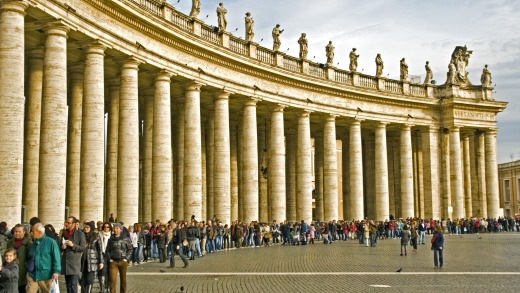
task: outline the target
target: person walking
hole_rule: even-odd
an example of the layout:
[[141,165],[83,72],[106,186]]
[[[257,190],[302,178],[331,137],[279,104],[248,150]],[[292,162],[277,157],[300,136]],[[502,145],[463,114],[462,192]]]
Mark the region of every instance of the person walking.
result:
[[48,293],[50,290],[51,284],[53,280],[58,280],[61,270],[60,253],[60,249],[57,243],[51,238],[45,235],[45,226],[41,223],[36,223],[31,229],[33,241],[29,248],[27,264],[27,293],[37,293],[39,290],[43,293]]
[[61,274],[65,275],[66,287],[68,293],[78,293],[78,277],[81,273],[81,265],[82,253],[84,253],[86,244],[85,234],[78,229],[77,228],[78,219],[74,217],[68,217],[65,222],[65,227],[59,241],[61,244],[62,257],[61,255]]
[[404,224],[403,229],[401,233],[401,254],[399,255],[403,256],[403,252],[406,257],[407,254],[407,247],[408,243],[410,240],[410,233],[409,228],[407,224]]
[[184,264],[183,268],[185,268],[189,266],[189,264],[188,260],[184,254],[183,255],[182,243],[182,239],[181,232],[177,227],[177,223],[173,222],[171,226],[172,228],[172,239],[171,237],[170,242],[172,245],[172,252],[170,256],[170,266],[166,267],[168,268],[174,268],[175,266],[175,254],[177,253],[183,262]]
[[[101,239],[99,234],[94,232],[95,226],[93,221],[84,224],[84,231],[86,242],[86,250],[82,258],[82,264],[83,262],[82,271],[82,293],[92,293],[93,285],[95,281],[96,275],[98,271],[103,269],[104,264],[103,259],[103,254],[100,239]],[[101,285],[100,290],[101,291],[105,290]]]
[[122,234],[122,226],[120,223],[116,223],[113,228],[113,235],[108,241],[106,251],[106,253],[109,258],[109,264],[110,288],[110,292],[115,293],[117,288],[117,278],[118,272],[120,279],[120,293],[126,293],[126,276],[128,263],[132,258],[133,247],[128,237]]
[[434,263],[435,269],[439,268],[442,269],[443,267],[443,258],[444,240],[444,236],[442,230],[442,228],[438,223],[435,227],[435,233],[431,241],[432,247],[433,252],[434,250]]

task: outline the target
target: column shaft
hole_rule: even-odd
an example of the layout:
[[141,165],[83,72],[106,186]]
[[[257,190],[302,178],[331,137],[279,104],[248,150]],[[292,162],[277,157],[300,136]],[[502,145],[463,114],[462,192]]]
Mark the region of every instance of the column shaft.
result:
[[324,191],[324,142],[323,133],[321,132],[315,135],[314,140],[314,158],[315,162],[314,166],[315,182],[314,194],[315,200],[315,214],[313,218],[314,219],[322,221],[326,220],[324,216],[324,197],[323,193]]
[[439,183],[439,164],[438,131],[433,127],[429,127],[422,135],[423,152],[424,182],[425,213],[425,218],[428,219],[432,218],[436,220],[441,220],[441,206]]
[[442,175],[441,182],[442,188],[441,192],[442,196],[442,210],[441,217],[446,218],[451,218],[452,212],[451,198],[450,177],[450,138],[448,129],[444,128],[442,135],[441,148],[442,146],[441,155],[442,159],[441,161]]
[[238,189],[239,191],[238,182],[238,156],[237,147],[238,149],[237,140],[237,126],[235,121],[230,127],[230,188],[231,200],[230,209],[230,217],[231,221],[238,220],[238,212],[239,197]]
[[354,120],[350,127],[350,135],[349,139],[350,143],[349,155],[350,163],[349,161],[350,179],[350,188],[349,207],[347,217],[349,219],[359,220],[364,218],[363,179],[362,141],[361,140],[361,120]]
[[286,216],[286,204],[285,159],[284,123],[284,115],[283,111],[284,107],[279,105],[274,107],[271,113],[271,121],[269,137],[269,158],[268,163],[269,205],[271,212],[269,221],[274,220],[279,222],[285,220]]
[[402,215],[401,213],[402,218],[414,217],[414,205],[413,182],[413,166],[412,153],[411,134],[411,130],[409,125],[405,125],[401,128],[400,143],[400,161],[401,171],[400,175],[401,183],[401,203],[402,209],[401,208]]
[[[176,126],[176,164],[175,200],[174,204],[175,206],[175,218],[179,220],[184,220],[184,163],[185,158],[184,154],[185,132],[185,98],[180,98],[176,100],[177,111],[176,120],[177,121]],[[212,152],[207,151],[207,169],[212,166],[209,161],[210,155],[212,158]],[[212,194],[208,187],[208,201]],[[208,209],[208,215],[211,216],[213,211]],[[208,186],[211,179],[213,178],[207,177],[208,182]]]
[[349,137],[348,133],[343,136],[342,143],[342,187],[343,209],[343,219],[344,219],[349,221],[353,219],[346,217],[350,217],[349,211],[350,187],[350,179],[349,160],[350,162],[349,156],[350,148]]
[[485,132],[485,156],[486,176],[485,174],[486,182],[487,215],[487,216],[491,218],[499,218],[499,199],[498,172],[496,148],[496,143],[497,129],[491,129]]
[[119,111],[120,87],[120,77],[109,80],[109,102],[108,123],[107,156],[107,179],[106,204],[105,215],[109,215],[117,212],[117,182],[118,146]]
[[0,111],[0,187],[2,194],[2,200],[0,204],[0,214],[10,227],[21,221],[22,188],[23,180],[24,146],[24,108],[25,104],[24,89],[24,22],[25,10],[29,5],[24,1],[2,1],[0,5]]
[[375,220],[382,221],[389,219],[389,204],[388,169],[387,151],[386,130],[386,123],[380,123],[376,125],[375,134],[375,172],[376,190],[375,194],[376,198],[375,205]]
[[286,133],[286,176],[287,196],[286,201],[287,219],[285,219],[293,222],[297,220],[296,213],[297,209],[296,196],[296,167],[297,141],[296,132],[292,129]]
[[214,200],[215,214],[222,223],[230,224],[231,201],[230,150],[229,111],[229,92],[222,91],[215,97],[215,133],[214,137],[215,141],[214,154],[214,171],[213,175],[214,181]]
[[243,125],[242,130],[243,134],[242,143],[242,156],[243,161],[242,170],[243,202],[242,204],[243,210],[242,214],[244,218],[239,220],[249,223],[252,221],[258,220],[259,216],[258,201],[259,203],[259,178],[257,128],[256,106],[257,100],[253,99],[249,99],[244,106],[243,117],[242,121]]
[[338,173],[336,134],[336,129],[335,116],[330,115],[325,119],[324,130],[324,141],[323,178],[324,216],[325,221],[338,220]]
[[297,173],[296,177],[297,201],[297,221],[303,220],[308,223],[310,223],[312,219],[312,162],[310,130],[310,111],[302,111],[299,115],[297,131],[297,158],[296,167]]
[[134,223],[138,220],[139,184],[139,129],[140,125],[139,120],[138,83],[138,67],[140,62],[134,59],[128,59],[123,62],[121,69],[121,80],[119,112],[118,147],[118,162],[117,171],[118,187],[117,185],[118,198],[117,202],[118,210],[116,215],[119,221],[126,223]]
[[466,134],[463,138],[463,175],[464,181],[463,179],[464,184],[465,216],[467,218],[473,217],[472,202],[472,186],[471,182],[470,159],[470,137]]
[[201,127],[200,98],[201,84],[196,82],[190,82],[186,90],[185,117],[189,117],[189,119],[185,119],[184,150],[184,219],[190,219],[193,214],[198,219],[201,219],[202,180],[201,145]]
[[267,171],[269,164],[269,157],[267,141],[267,130],[269,125],[267,122],[259,124],[258,133],[258,144],[259,160],[261,165],[261,169],[262,173],[259,174],[259,194],[258,219],[263,222],[267,222],[269,217],[268,212],[268,208],[269,204],[268,199],[268,171]]
[[144,101],[144,111],[141,112],[141,117],[144,116],[144,122],[142,138],[144,147],[143,154],[142,176],[143,180],[142,197],[142,201],[143,215],[148,215],[147,220],[157,220],[153,216],[152,209],[153,193],[152,189],[153,181],[153,145],[154,123],[154,90],[150,88],[142,92],[142,98]]
[[460,131],[458,127],[454,127],[450,129],[450,175],[451,173],[450,179],[451,191],[453,210],[453,218],[459,219],[465,217],[464,208],[464,197],[462,179],[462,159],[461,152],[460,135]]
[[157,75],[155,81],[155,89],[153,103],[153,135],[152,158],[152,219],[159,219],[163,222],[169,221],[172,217],[171,211],[172,197],[172,138],[170,92],[170,80],[172,73],[162,70]]
[[104,130],[105,126],[105,112],[104,108],[105,104],[104,69],[104,52],[106,47],[97,43],[87,46],[86,51],[84,82],[83,109],[82,113],[81,150],[80,185],[80,217],[91,220],[99,219],[103,218],[104,187],[105,145],[105,134]]
[[480,210],[479,217],[484,218],[488,218],[487,201],[486,173],[487,172],[486,167],[485,144],[485,134],[479,131],[477,135],[477,173],[479,190],[478,192],[478,196],[480,204],[479,209]]

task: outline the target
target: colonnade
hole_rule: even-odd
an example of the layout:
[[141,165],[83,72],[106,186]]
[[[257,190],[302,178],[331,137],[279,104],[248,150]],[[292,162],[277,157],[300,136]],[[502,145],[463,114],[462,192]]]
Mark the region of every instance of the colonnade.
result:
[[[439,130],[439,126],[417,125],[378,118],[359,118],[309,110],[302,106],[265,101],[257,96],[228,91],[164,68],[153,68],[140,56],[106,56],[109,45],[100,40],[77,42],[84,53],[81,60],[68,61],[70,24],[63,20],[50,21],[42,25],[44,42],[40,46],[28,47],[24,44],[24,15],[28,4],[21,0],[0,1],[0,115],[0,215],[11,224],[21,221],[23,204],[27,218],[38,215],[43,222],[61,226],[66,213],[85,219],[100,220],[113,213],[124,223],[161,219],[209,219],[214,215],[226,224],[239,217],[243,221],[360,219],[368,217],[378,220],[389,219],[391,214],[397,217],[442,217],[497,216],[499,211],[498,182],[496,159],[496,129],[479,129],[458,125]],[[104,75],[107,69],[115,69],[117,74]],[[144,66],[147,74],[139,73]],[[338,140],[342,148],[338,154]]]

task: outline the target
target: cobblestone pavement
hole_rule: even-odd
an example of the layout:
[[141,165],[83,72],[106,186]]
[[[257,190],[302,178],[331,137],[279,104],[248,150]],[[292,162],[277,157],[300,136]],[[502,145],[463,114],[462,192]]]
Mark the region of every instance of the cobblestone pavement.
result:
[[[429,243],[432,236],[426,236],[426,245],[419,245],[417,253],[408,245],[408,256],[400,256],[400,239],[379,240],[376,247],[366,247],[355,240],[337,241],[330,245],[319,244],[303,246],[280,246],[235,249],[214,253],[190,262],[189,268],[181,269],[182,263],[177,256],[175,269],[166,269],[167,263],[150,262],[130,267],[128,271],[128,292],[180,292],[180,286],[184,287],[184,292],[363,292],[520,292],[520,233],[499,233],[501,234],[459,235],[445,236],[444,269],[434,269],[432,252]],[[401,268],[402,272],[395,272]]]

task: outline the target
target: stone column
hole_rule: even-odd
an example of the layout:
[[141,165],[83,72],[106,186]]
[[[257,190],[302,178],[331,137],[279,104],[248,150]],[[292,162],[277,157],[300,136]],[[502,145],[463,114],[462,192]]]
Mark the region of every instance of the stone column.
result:
[[487,201],[486,173],[487,172],[486,167],[485,144],[485,133],[478,130],[477,137],[477,174],[479,190],[478,195],[479,200],[480,204],[479,208],[480,210],[479,217],[488,218]]
[[82,108],[84,89],[84,64],[80,63],[73,66],[70,70],[70,89],[68,121],[67,159],[66,203],[66,206],[69,207],[69,214],[80,218],[80,181],[81,149],[82,117],[83,106]]
[[[176,100],[177,113],[175,118],[177,122],[176,125],[176,148],[175,153],[176,157],[175,164],[176,171],[175,194],[175,202],[173,203],[175,207],[175,211],[174,215],[177,220],[184,220],[184,162],[185,158],[184,153],[185,131],[185,97],[177,98]],[[208,151],[206,152],[207,158],[207,169],[211,166],[209,159],[212,153]],[[208,194],[208,199],[212,196],[208,187],[207,194]],[[213,210],[208,210],[208,219],[213,214],[209,214]],[[208,182],[208,186],[211,179],[213,178],[207,177]]]
[[422,133],[423,155],[424,192],[425,206],[425,218],[428,219],[432,218],[436,220],[441,220],[441,205],[439,183],[440,183],[439,176],[439,159],[438,136],[438,130],[433,126],[431,126]]
[[231,221],[238,220],[239,194],[238,167],[238,156],[237,133],[237,121],[232,121],[230,128],[230,191],[231,197],[230,202],[230,217]]
[[[107,150],[107,182],[105,215],[109,215],[117,212],[117,175],[118,153],[118,139],[119,117],[120,82],[120,77],[119,77],[108,80],[109,94],[108,127]],[[107,220],[106,216],[103,220]]]
[[286,208],[285,155],[284,126],[284,116],[283,109],[286,107],[282,105],[275,105],[271,112],[271,120],[269,137],[268,182],[269,186],[268,190],[269,194],[269,206],[272,210],[268,221],[275,220],[279,222],[285,220],[286,216]]
[[324,214],[324,221],[338,220],[338,172],[336,136],[336,125],[335,120],[336,116],[332,115],[328,115],[325,119],[324,128],[324,139],[323,180]]
[[105,136],[104,129],[105,125],[104,106],[105,99],[104,94],[104,52],[107,47],[97,41],[86,46],[85,50],[85,65],[84,84],[81,141],[80,195],[80,217],[85,219],[94,220],[103,218],[104,187],[105,141]]
[[42,222],[52,224],[57,229],[61,229],[65,213],[65,197],[67,146],[67,68],[66,59],[67,51],[66,41],[69,28],[60,22],[52,22],[45,27],[46,38],[45,47],[42,98],[42,108],[40,161],[39,178],[39,203],[38,214]]
[[363,179],[363,166],[362,151],[361,128],[361,119],[354,119],[350,126],[350,132],[349,143],[350,147],[349,152],[350,187],[350,191],[348,215],[348,219],[360,220],[364,218]]
[[413,164],[412,155],[411,132],[411,125],[403,125],[401,129],[400,140],[400,162],[401,170],[400,174],[401,182],[401,194],[402,218],[414,217],[414,205],[413,182]]
[[231,224],[230,220],[231,204],[231,193],[230,154],[229,108],[229,97],[231,93],[226,91],[220,91],[215,98],[215,104],[214,137],[215,141],[214,154],[214,171],[213,175],[214,181],[214,189],[213,193],[214,197],[214,202],[215,214],[220,221],[225,224]]
[[299,114],[297,132],[297,155],[296,170],[297,210],[297,221],[303,220],[307,223],[312,222],[312,162],[310,130],[310,111],[306,110],[302,110]]
[[[44,51],[43,47],[38,47],[30,50],[28,54],[27,77],[27,89],[25,121],[25,138],[24,147],[23,182],[22,203],[26,208],[27,222],[30,216],[38,214],[38,183],[40,136],[41,111],[43,68],[43,61]],[[18,218],[16,222],[20,222]]]
[[142,154],[143,152],[142,173],[143,182],[142,185],[142,204],[143,216],[148,214],[148,217],[142,217],[150,221],[154,221],[158,218],[153,217],[152,209],[153,201],[153,169],[153,148],[154,126],[154,99],[155,91],[151,86],[146,89],[141,91],[141,97],[144,102],[144,111],[141,111],[141,116],[144,121],[143,131],[142,135],[143,147]]
[[24,157],[24,109],[25,105],[24,88],[24,22],[25,10],[29,5],[24,1],[1,1],[0,6],[0,112],[0,188],[2,194],[2,199],[0,205],[0,214],[10,227],[21,221],[21,213]]
[[188,85],[186,89],[185,114],[190,119],[185,119],[184,150],[184,219],[190,219],[191,215],[195,215],[196,219],[201,219],[202,181],[201,145],[201,125],[200,102],[200,93],[202,84],[192,80]]
[[386,138],[386,122],[379,122],[375,128],[375,188],[375,199],[375,220],[382,221],[389,219],[389,200],[388,177],[387,143]]
[[442,196],[442,210],[441,217],[447,218],[451,218],[452,212],[451,196],[450,179],[450,146],[449,142],[450,142],[449,130],[446,128],[444,128],[442,133],[441,148],[441,159],[442,157],[441,164],[442,173],[441,184],[442,188],[441,192]]
[[[297,220],[296,215],[297,208],[296,197],[296,169],[297,139],[296,132],[294,128],[287,131],[286,134],[286,180],[287,196],[286,201],[287,219],[283,220],[295,221]],[[282,221],[281,219],[278,221]]]
[[201,122],[201,153],[202,159],[201,157],[202,165],[202,189],[201,212],[201,219],[197,220],[204,220],[208,219],[207,210],[207,198],[208,194],[207,189],[207,162],[206,160],[207,156],[206,147],[207,147],[206,142],[206,126],[207,120],[206,122],[207,117],[201,117],[202,121]]
[[375,211],[376,191],[375,187],[376,183],[375,174],[375,137],[373,131],[370,129],[366,128],[362,130],[363,164],[363,173],[364,195],[365,218],[374,219],[375,217]]
[[315,204],[315,216],[312,218],[321,221],[326,221],[324,214],[324,198],[323,194],[324,188],[324,143],[323,134],[321,131],[314,136],[314,162],[315,186],[314,190]]
[[485,134],[485,168],[486,188],[487,210],[487,216],[491,218],[499,218],[499,202],[498,169],[496,156],[496,143],[497,129],[488,129]]
[[135,223],[138,219],[139,181],[139,129],[140,125],[139,121],[138,82],[138,68],[141,62],[134,58],[129,58],[123,61],[121,68],[120,100],[119,105],[118,154],[118,162],[117,171],[118,187],[117,185],[118,198],[117,202],[118,210],[116,215],[119,220],[125,223]]
[[258,143],[259,161],[261,165],[261,169],[267,172],[264,178],[264,173],[259,173],[259,192],[258,219],[255,220],[265,221],[264,222],[268,221],[268,178],[267,180],[268,174],[268,165],[269,157],[267,149],[267,131],[268,125],[267,121],[264,123],[260,123],[258,126]]
[[170,85],[173,74],[165,70],[161,70],[155,77],[155,90],[153,104],[153,136],[152,159],[152,219],[159,219],[164,222],[169,221],[172,217],[170,206],[172,205],[172,133],[171,119]]
[[459,219],[465,217],[464,208],[464,197],[462,179],[462,158],[461,154],[460,133],[460,127],[452,127],[450,130],[450,180],[452,200],[453,210],[453,218]]
[[213,175],[215,156],[214,158],[215,140],[215,113],[212,107],[211,109],[208,110],[208,121],[206,124],[206,131],[207,135],[206,146],[206,186],[207,190],[206,205],[206,210],[207,218],[210,219],[215,215],[215,210],[214,206],[215,198],[213,190]]
[[259,100],[252,98],[246,101],[244,106],[242,124],[242,159],[242,171],[243,201],[242,205],[243,209],[242,213],[244,217],[242,220],[247,223],[259,219],[259,211],[258,207],[259,199],[259,177],[257,129],[256,104]]
[[346,217],[351,215],[349,215],[349,210],[350,186],[349,157],[350,147],[349,138],[349,134],[347,133],[342,136],[342,188],[343,210],[343,219],[344,219],[349,221],[353,219]]
[[469,218],[473,216],[472,203],[472,186],[471,182],[470,161],[470,139],[468,135],[464,133],[462,143],[463,141],[463,166],[464,190],[465,218]]
[[477,136],[475,132],[473,132],[468,134],[469,138],[469,156],[470,166],[471,192],[472,198],[470,204],[471,204],[472,216],[479,217],[480,211],[479,187],[477,173],[478,166],[477,163]]

